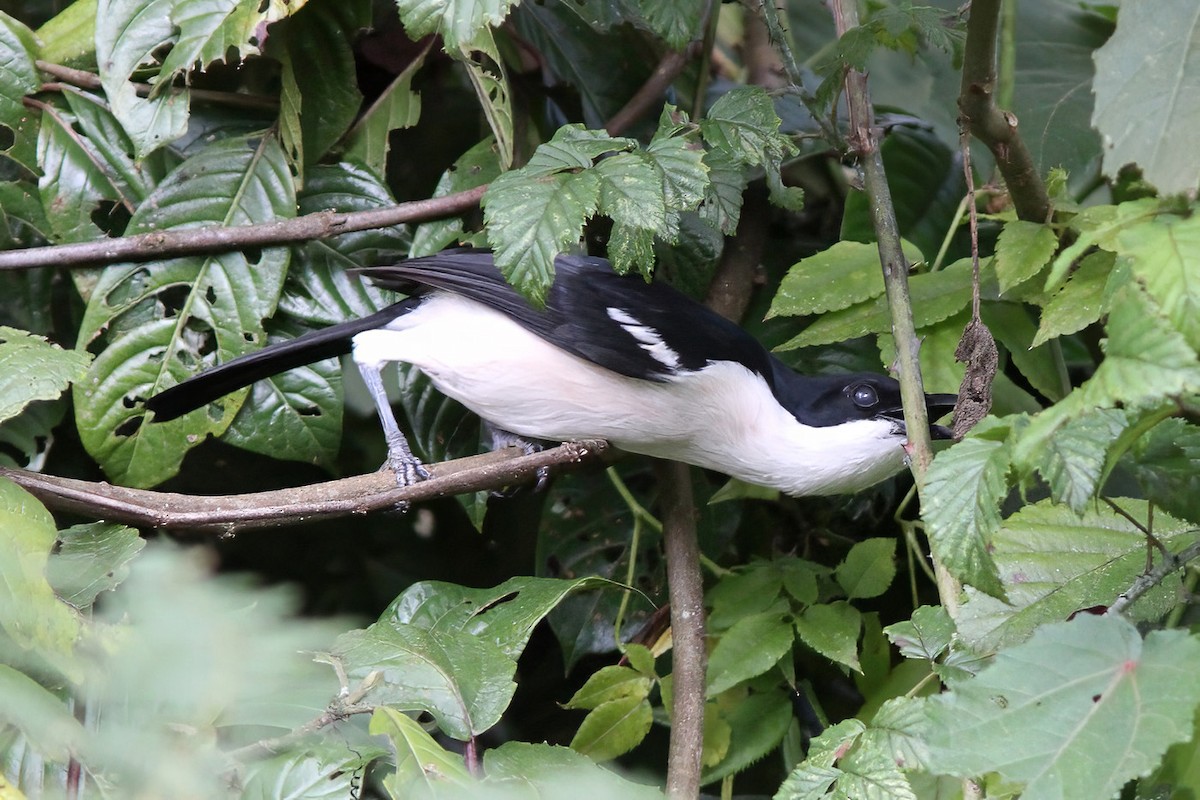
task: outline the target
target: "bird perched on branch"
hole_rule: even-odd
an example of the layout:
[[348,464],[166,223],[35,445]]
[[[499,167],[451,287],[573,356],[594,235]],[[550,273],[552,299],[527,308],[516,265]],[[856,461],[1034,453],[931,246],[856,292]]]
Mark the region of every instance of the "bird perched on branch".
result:
[[[230,361],[153,396],[145,403],[157,422],[173,419],[260,379],[324,358],[351,352],[373,398],[388,441],[388,463],[405,486],[427,475],[397,424],[381,380],[381,369],[392,361],[416,365],[446,395],[457,400],[495,428],[525,441],[605,439],[621,450],[685,462],[798,496],[847,493],[873,485],[903,469],[905,433],[898,382],[888,377],[870,373],[806,376],[791,370],[742,329],[666,285],[615,274],[606,260],[592,257],[560,255],[544,309],[534,307],[506,282],[487,251],[448,251],[441,254],[360,270],[373,283],[408,294],[407,298],[367,317],[335,325]],[[952,408],[955,395],[926,395],[927,409],[934,420]],[[930,426],[935,438],[947,438],[946,428]]]

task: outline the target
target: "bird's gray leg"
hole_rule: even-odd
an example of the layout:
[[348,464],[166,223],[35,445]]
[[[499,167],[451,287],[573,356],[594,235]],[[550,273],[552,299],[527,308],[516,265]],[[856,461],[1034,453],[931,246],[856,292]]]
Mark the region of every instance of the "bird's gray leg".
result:
[[[527,455],[543,451],[546,447],[543,443],[523,437],[518,434],[503,429],[484,419],[484,427],[491,440],[491,449],[496,450],[509,446],[519,447]],[[536,472],[536,480],[534,491],[539,492],[543,491],[548,483],[550,476],[549,466],[542,466]]]
[[379,418],[385,433],[388,451],[387,464],[394,472],[398,483],[402,487],[430,477],[429,473],[412,451],[396,420],[382,382],[382,365],[358,363],[359,371],[374,401]]

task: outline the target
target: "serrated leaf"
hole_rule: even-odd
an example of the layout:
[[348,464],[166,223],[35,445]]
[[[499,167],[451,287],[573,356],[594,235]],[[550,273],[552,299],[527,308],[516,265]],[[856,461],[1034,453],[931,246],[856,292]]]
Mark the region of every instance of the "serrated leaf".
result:
[[653,724],[653,713],[648,700],[635,695],[615,698],[602,704],[588,714],[570,743],[572,749],[596,761],[606,761],[630,751],[644,739]]
[[830,603],[810,606],[794,621],[796,631],[803,642],[818,653],[857,672],[861,672],[858,656],[858,642],[862,627],[861,614],[857,609],[842,600]]
[[1045,291],[1050,292],[1059,288],[1069,273],[1072,265],[1094,247],[1115,252],[1119,233],[1127,227],[1141,224],[1152,219],[1160,213],[1162,202],[1155,198],[1142,198],[1114,205],[1103,205],[1084,208],[1070,220],[1070,227],[1077,234],[1074,242],[1061,250],[1055,258],[1046,279]]
[[980,309],[983,320],[998,341],[1005,347],[1012,362],[1035,390],[1052,401],[1060,400],[1070,389],[1066,368],[1060,352],[1056,348],[1032,346],[1038,330],[1027,306],[1019,303],[998,301],[982,303]]
[[1193,216],[1182,218],[1164,215],[1144,223],[1127,228],[1116,235],[1120,254],[1157,303],[1163,314],[1184,337],[1193,350],[1200,349],[1200,245],[1200,221]]
[[129,564],[145,546],[145,542],[134,529],[118,524],[97,522],[73,526],[58,533],[56,548],[46,564],[46,576],[58,596],[80,610],[90,608],[99,593],[116,588],[129,574]]
[[45,574],[47,562],[56,538],[55,523],[47,510],[30,494],[6,478],[0,478],[0,530],[6,531],[0,543],[0,625],[18,647],[36,652],[40,657],[46,659],[68,678],[76,682],[82,677],[81,664],[76,660],[75,645],[82,632],[82,621],[77,612],[56,596]]
[[654,34],[661,37],[672,50],[682,50],[692,38],[701,35],[700,26],[702,16],[700,7],[688,0],[662,0],[646,4],[640,8],[644,22]]
[[665,106],[660,121],[659,128],[644,151],[652,157],[662,172],[664,191],[668,207],[676,211],[695,210],[704,198],[709,182],[704,147],[695,136],[675,132],[674,114],[679,114],[672,106]]
[[1054,500],[1065,504],[1077,512],[1082,511],[1102,487],[1098,485],[1104,470],[1109,449],[1131,423],[1129,412],[1112,409],[1098,409],[1073,419],[1064,425],[1044,444],[1038,469],[1049,484]]
[[1195,523],[1200,523],[1200,428],[1181,419],[1169,419],[1163,421],[1137,442],[1126,463],[1141,486],[1147,498],[1171,514]]
[[621,698],[629,698],[646,699],[653,685],[651,680],[636,670],[629,667],[618,665],[609,665],[602,668],[590,676],[585,683],[563,707],[571,709],[595,709],[607,702]]
[[393,708],[379,707],[373,713],[368,730],[373,735],[385,735],[396,753],[396,771],[384,781],[391,798],[417,798],[436,797],[439,789],[454,788],[469,792],[475,786],[460,757],[445,750],[416,722]]
[[[106,267],[97,283],[80,328],[79,350],[106,343],[74,396],[77,419],[84,445],[114,479],[137,486],[158,483],[176,472],[185,451],[209,435],[224,432],[247,394],[243,391],[170,423],[142,426],[141,401],[199,371],[214,360],[227,361],[264,343],[263,319],[274,313],[289,259],[286,248],[267,248],[250,256],[239,252]],[[130,228],[136,232],[213,224],[229,226],[265,222],[294,215],[296,209],[291,179],[280,147],[272,136],[251,139],[228,139],[204,149],[173,171],[135,215]]]
[[842,756],[847,754],[865,730],[865,725],[857,719],[848,719],[828,727],[810,743],[808,758],[793,770],[775,795],[776,800],[820,800],[827,797],[830,789],[843,774],[835,765]]
[[[953,316],[970,302],[972,275],[969,258],[954,263],[939,272],[914,275],[908,279],[914,314],[914,322],[918,328],[929,326]],[[823,315],[799,335],[775,349],[782,350],[833,343],[873,333],[883,333],[891,330],[891,317],[885,295]]]
[[[425,64],[426,50],[408,64],[391,82],[355,123],[345,138],[345,159],[362,163],[376,175],[385,175],[391,131],[412,127],[419,121],[421,113],[421,95],[412,89],[412,81],[416,73]],[[460,166],[457,161],[434,192],[435,198],[459,189],[444,189],[442,183]],[[417,255],[428,254],[435,251],[428,251]]]
[[993,595],[1003,594],[996,567],[989,554],[990,542],[1000,524],[999,502],[1007,495],[1011,448],[1006,442],[978,436],[988,430],[977,429],[964,440],[937,454],[927,473],[925,490],[922,495],[923,509],[931,550],[937,559],[960,580]]
[[[969,589],[957,621],[959,637],[977,651],[986,652],[1023,641],[1042,624],[1064,620],[1082,609],[1109,605],[1145,571],[1147,539],[1130,521],[1107,507],[1090,507],[1080,515],[1064,507],[1046,501],[1025,507],[1007,519],[993,538],[994,559],[1007,595],[1006,603]],[[1179,578],[1174,574],[1132,606],[1132,614],[1139,619],[1157,619],[1175,604]],[[1154,513],[1154,534],[1175,552],[1196,540],[1197,534],[1187,525],[1160,513]],[[1122,498],[1116,502],[1136,519],[1149,519],[1146,502]]]
[[507,279],[521,292],[539,304],[543,303],[554,274],[553,263],[558,254],[575,245],[581,236],[584,222],[595,213],[599,202],[600,179],[594,172],[561,173],[530,179],[517,170],[500,175],[490,186],[485,195],[485,217],[491,242],[495,248],[495,260]]
[[332,651],[352,680],[361,680],[373,673],[378,674],[365,699],[378,705],[389,705],[401,710],[421,710],[432,714],[444,734],[463,741],[488,729],[497,722],[510,701],[517,685],[511,681],[517,664],[492,643],[463,632],[428,630],[412,625],[377,622],[366,629],[347,632],[338,638]]
[[69,385],[81,379],[87,370],[89,359],[87,354],[64,350],[44,338],[5,326],[0,326],[0,422],[14,418],[32,401],[56,399],[64,393]]
[[[303,7],[305,2],[293,4],[279,0],[175,0],[171,3],[172,47],[163,60],[158,81],[166,85],[174,75],[185,73],[194,67],[201,71],[212,63],[227,60],[231,52],[243,57],[260,54],[266,26]],[[141,24],[142,20],[136,17],[134,24]]]
[[759,614],[774,604],[779,597],[783,584],[783,577],[772,562],[754,562],[722,577],[706,594],[706,604],[712,608],[706,621],[711,630],[718,631],[725,630],[740,619]]
[[911,619],[890,625],[884,629],[884,633],[906,658],[911,658],[935,661],[949,648],[955,632],[955,624],[943,606],[919,606],[913,613]]
[[1100,798],[1114,795],[1125,782],[1151,769],[1169,745],[1191,736],[1193,712],[1200,701],[1200,684],[1191,679],[1190,666],[1200,655],[1200,643],[1182,631],[1152,631],[1143,642],[1134,625],[1119,617],[1099,617],[1084,614],[1071,621],[1041,627],[1027,643],[998,653],[993,664],[945,695],[930,699],[932,722],[930,765],[933,770],[965,777],[996,771],[1007,779],[1026,783],[1021,797],[1030,800],[1071,796]]
[[1123,165],[1133,163],[1141,167],[1144,177],[1164,194],[1194,191],[1200,180],[1200,164],[1173,132],[1189,129],[1200,121],[1200,61],[1197,57],[1200,27],[1194,4],[1185,0],[1135,0],[1122,4],[1113,36],[1095,52],[1096,75],[1093,84],[1096,100],[1092,120],[1104,141],[1104,167],[1107,174],[1114,177]]
[[701,780],[703,786],[739,772],[758,761],[777,748],[784,737],[793,718],[791,703],[781,691],[752,694],[742,699],[730,710],[722,714],[730,729],[730,743],[725,757],[717,764],[703,771]]
[[407,35],[415,41],[421,37],[432,34],[440,34],[444,40],[446,52],[453,52],[461,47],[473,44],[486,28],[499,26],[519,0],[396,0]]
[[572,580],[531,577],[514,577],[491,589],[476,589],[438,581],[423,581],[412,585],[393,601],[381,617],[397,624],[410,624],[432,631],[455,633],[461,632],[490,641],[514,662],[523,651],[536,625],[572,592],[616,586],[603,578],[589,577]]
[[187,129],[189,95],[185,92],[165,91],[152,98],[138,97],[131,79],[141,65],[155,63],[154,53],[175,42],[177,30],[172,16],[177,0],[99,0],[97,4],[95,37],[96,55],[102,84],[113,113],[133,143],[135,156],[140,159],[179,138]]
[[[851,241],[841,241],[814,255],[796,262],[786,273],[772,302],[767,317],[821,314],[846,308],[882,295],[884,290],[883,278],[877,244]],[[921,255],[917,249],[908,243],[904,243],[906,259],[920,261]]]
[[882,594],[889,588],[896,574],[895,556],[896,540],[891,538],[871,538],[856,543],[847,554],[846,558],[837,568],[834,573],[835,578],[849,600],[877,597]]
[[1058,245],[1058,238],[1049,226],[1022,220],[1013,220],[1005,225],[998,238],[996,247],[995,266],[1001,292],[1006,292],[1033,277],[1048,264]]
[[897,766],[907,771],[923,767],[928,761],[928,731],[929,723],[925,697],[894,697],[886,701],[872,717],[868,728],[863,737],[864,746],[876,748],[888,755]]
[[748,679],[767,672],[786,654],[791,650],[795,635],[791,624],[778,612],[765,612],[740,619],[724,632],[709,657],[707,675],[707,696],[712,697]]
[[738,86],[719,98],[700,122],[701,132],[706,142],[715,149],[723,151],[738,162],[751,166],[768,166],[773,160],[777,166],[780,159],[796,151],[788,138],[779,133],[780,122],[770,98],[761,87]]
[[1109,251],[1097,251],[1084,257],[1066,282],[1050,299],[1043,308],[1038,331],[1031,345],[1036,347],[1055,338],[1074,333],[1099,320],[1103,313],[1105,292],[1116,256]]
[[748,182],[748,177],[736,159],[725,150],[709,150],[704,157],[704,163],[708,172],[709,181],[704,200],[699,210],[700,217],[709,225],[726,235],[732,235],[736,230],[740,216],[743,200],[743,194]]

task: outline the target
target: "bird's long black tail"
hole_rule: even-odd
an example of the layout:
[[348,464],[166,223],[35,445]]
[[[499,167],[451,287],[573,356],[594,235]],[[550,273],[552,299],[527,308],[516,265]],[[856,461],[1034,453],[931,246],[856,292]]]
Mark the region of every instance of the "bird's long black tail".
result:
[[236,390],[267,377],[326,358],[343,355],[351,351],[352,339],[356,334],[382,326],[416,307],[420,299],[415,297],[403,300],[369,316],[313,331],[293,339],[274,344],[255,352],[241,356],[158,393],[145,402],[146,409],[154,412],[154,421],[161,422],[172,420]]

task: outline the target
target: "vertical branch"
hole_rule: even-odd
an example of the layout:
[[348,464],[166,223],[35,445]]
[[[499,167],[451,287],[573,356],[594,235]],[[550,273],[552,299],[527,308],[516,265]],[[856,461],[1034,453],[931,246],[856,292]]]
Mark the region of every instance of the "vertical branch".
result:
[[656,471],[661,493],[660,499],[671,614],[673,661],[673,702],[671,712],[672,724],[668,756],[667,793],[670,800],[693,800],[699,796],[705,698],[706,655],[702,582],[689,468],[678,462],[656,461]]
[[[908,265],[902,251],[898,226],[873,122],[873,112],[865,74],[853,69],[846,69],[845,80],[848,114],[848,141],[859,162],[870,204],[892,322],[892,331],[896,352],[896,368],[900,383],[911,466],[918,490],[922,493],[932,454],[927,412],[919,361],[919,341],[916,334],[907,279]],[[961,586],[936,560],[934,564],[940,600],[952,617],[956,616]],[[840,37],[859,24],[856,0],[831,0],[837,32]]]
[[1049,218],[1052,208],[1046,188],[1038,173],[1031,154],[1019,134],[1017,117],[997,106],[996,95],[998,82],[996,60],[998,31],[1002,0],[974,0],[971,5],[963,57],[962,81],[958,103],[963,123],[973,135],[989,148],[1008,189],[1018,216],[1026,221],[1043,222]]

